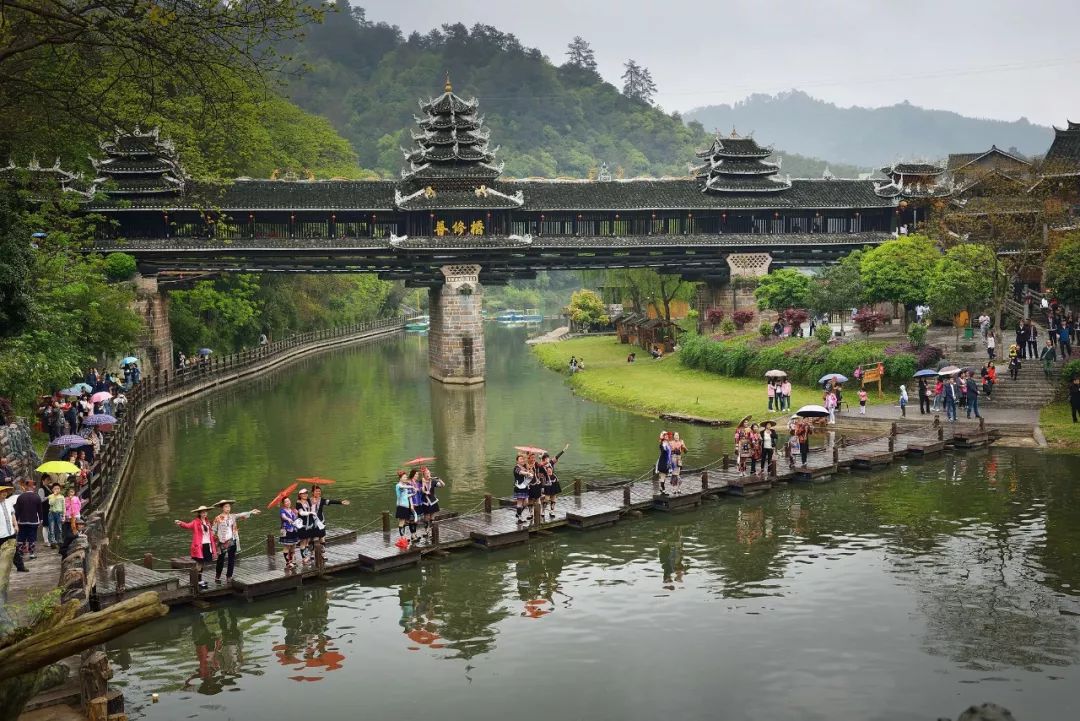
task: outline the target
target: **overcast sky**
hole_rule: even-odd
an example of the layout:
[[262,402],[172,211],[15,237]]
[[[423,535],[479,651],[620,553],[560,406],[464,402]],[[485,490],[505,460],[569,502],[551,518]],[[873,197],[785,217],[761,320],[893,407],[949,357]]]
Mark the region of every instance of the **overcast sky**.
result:
[[563,62],[566,43],[578,33],[593,45],[604,78],[619,85],[623,62],[630,56],[650,69],[660,91],[656,100],[667,110],[686,110],[697,106],[738,101],[753,92],[773,93],[794,88],[841,105],[883,106],[906,100],[919,106],[956,111],[966,115],[1014,120],[1023,116],[1036,123],[1064,125],[1066,117],[1080,119],[1080,0],[657,0],[350,0],[367,9],[369,19],[399,25],[406,33],[452,22],[485,23],[514,34],[527,46],[537,47],[559,65]]

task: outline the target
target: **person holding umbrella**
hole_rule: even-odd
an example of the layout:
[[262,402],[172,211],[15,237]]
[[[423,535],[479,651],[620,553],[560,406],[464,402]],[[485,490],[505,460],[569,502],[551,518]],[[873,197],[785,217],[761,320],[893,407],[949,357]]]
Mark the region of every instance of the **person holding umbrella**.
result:
[[661,431],[659,438],[659,450],[658,459],[655,465],[655,469],[660,485],[660,495],[667,495],[666,486],[667,476],[671,469],[672,460],[671,453],[671,448],[668,442],[668,431]]
[[[436,493],[436,489],[445,485],[441,479],[432,475],[428,466],[421,466],[421,474],[420,487],[422,503],[422,512],[424,527],[423,538],[430,544],[432,525],[434,521],[434,517],[440,510],[439,503]],[[348,500],[342,503],[348,504]]]
[[515,512],[518,525],[527,522],[522,516],[527,502],[529,498],[529,488],[532,481],[532,475],[526,464],[524,454],[519,453],[516,457],[513,472],[513,497],[515,504]]
[[279,513],[281,533],[279,541],[284,548],[285,571],[294,568],[295,548],[299,540],[299,532],[302,525],[289,497],[287,495],[279,500],[281,506]]
[[239,551],[239,536],[237,524],[237,520],[242,520],[260,513],[258,509],[236,514],[232,513],[233,500],[221,500],[213,505],[221,509],[221,513],[213,520],[212,529],[218,548],[216,563],[215,583],[221,584],[221,574],[225,566],[226,556],[228,561],[226,576],[226,582],[231,581],[235,565],[236,556]]
[[301,560],[301,566],[309,565],[309,546],[316,533],[316,516],[313,505],[309,497],[308,489],[302,488],[297,492],[298,500],[295,507],[301,522],[301,527],[298,535]]
[[198,575],[198,585],[200,589],[206,589],[209,585],[202,579],[202,572],[204,565],[214,560],[217,554],[217,545],[211,525],[208,519],[208,512],[211,508],[203,505],[191,510],[195,517],[189,522],[175,520],[174,525],[192,531],[192,539],[190,547],[190,556],[194,562],[196,571]]
[[810,446],[809,437],[812,432],[810,422],[804,418],[800,418],[795,425],[795,437],[798,443],[801,462],[802,467],[806,467],[807,463]]

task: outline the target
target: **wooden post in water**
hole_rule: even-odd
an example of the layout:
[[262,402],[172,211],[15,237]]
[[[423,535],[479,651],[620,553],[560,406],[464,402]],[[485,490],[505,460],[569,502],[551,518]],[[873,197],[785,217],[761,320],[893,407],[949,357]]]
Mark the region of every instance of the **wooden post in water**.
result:
[[266,541],[266,551],[268,556],[274,556],[276,552],[276,548],[275,539],[273,534],[267,534]]
[[153,555],[150,553],[144,553],[143,563],[144,567],[148,569],[152,569],[153,559]]
[[581,479],[575,478],[573,484],[573,496],[580,496],[582,491],[582,484]]
[[540,504],[538,503],[533,505],[533,514],[532,512],[533,519],[533,523],[537,529],[541,526],[541,511]]
[[700,480],[701,484],[701,488],[703,491],[708,489],[708,470],[702,470]]
[[896,436],[898,431],[897,427],[897,423],[895,421],[891,423],[890,432],[890,437],[892,437]]
[[114,566],[114,572],[115,588],[118,595],[122,595],[126,589],[126,569],[124,563],[119,563]]
[[199,591],[199,579],[200,573],[198,567],[199,564],[196,564],[191,567],[189,574],[189,582],[193,595],[198,595]]
[[436,546],[440,543],[439,534],[439,522],[433,522],[431,528],[431,545]]
[[893,452],[895,448],[895,437],[891,435],[888,439],[888,451]]
[[315,568],[321,571],[324,567],[324,548],[322,543],[316,541],[314,545]]
[[722,457],[722,469],[725,470],[730,466],[730,460],[728,454],[724,454]]
[[985,430],[985,418],[980,416],[979,421],[979,431],[981,432]]
[[485,494],[483,507],[486,514],[492,514],[492,494]]
[[943,427],[939,426],[937,429],[937,437],[939,441],[944,439],[944,432]]
[[631,489],[629,485],[623,487],[623,505],[628,508],[631,506]]
[[834,464],[838,463],[839,459],[839,448],[834,445],[832,449],[832,460]]
[[381,512],[382,530],[384,536],[389,536],[391,531],[390,520],[389,512],[385,510]]

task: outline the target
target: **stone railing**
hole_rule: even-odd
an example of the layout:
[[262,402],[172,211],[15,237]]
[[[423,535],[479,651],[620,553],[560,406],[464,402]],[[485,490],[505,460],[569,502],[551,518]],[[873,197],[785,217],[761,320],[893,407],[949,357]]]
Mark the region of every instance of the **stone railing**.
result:
[[337,345],[368,337],[377,337],[404,329],[404,320],[401,316],[294,335],[288,338],[223,356],[209,356],[194,366],[175,370],[163,370],[151,376],[146,376],[127,394],[127,403],[105,446],[95,460],[93,472],[89,480],[84,517],[88,511],[107,514],[113,495],[117,492],[141,421],[153,410],[180,399],[246,376],[259,369],[273,365],[305,352],[311,352],[328,345]]

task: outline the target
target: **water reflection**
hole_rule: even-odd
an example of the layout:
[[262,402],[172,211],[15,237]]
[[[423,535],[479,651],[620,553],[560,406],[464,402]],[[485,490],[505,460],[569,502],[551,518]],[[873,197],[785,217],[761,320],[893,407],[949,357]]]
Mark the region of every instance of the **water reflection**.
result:
[[452,490],[458,494],[482,492],[486,485],[487,439],[487,405],[486,384],[468,386],[450,385],[431,380],[429,386],[431,401],[431,424],[434,441],[434,452],[439,462],[439,468],[452,486]]

